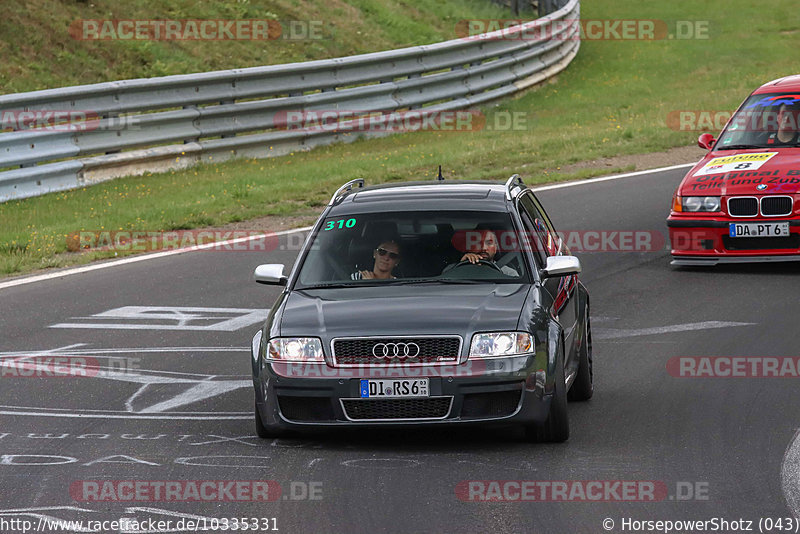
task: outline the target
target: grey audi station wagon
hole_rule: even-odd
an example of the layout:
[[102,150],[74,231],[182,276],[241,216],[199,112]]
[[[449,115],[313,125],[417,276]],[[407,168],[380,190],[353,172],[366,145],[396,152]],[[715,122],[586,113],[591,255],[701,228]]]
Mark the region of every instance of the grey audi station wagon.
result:
[[262,438],[279,437],[288,431],[319,427],[466,424],[521,424],[530,440],[560,442],[569,438],[567,400],[584,401],[592,396],[592,350],[588,292],[578,278],[582,266],[563,244],[535,194],[515,174],[505,183],[438,180],[364,187],[364,180],[351,180],[337,191],[311,231],[289,275],[281,264],[260,265],[255,272],[256,282],[284,286],[265,323],[251,341],[256,433]]

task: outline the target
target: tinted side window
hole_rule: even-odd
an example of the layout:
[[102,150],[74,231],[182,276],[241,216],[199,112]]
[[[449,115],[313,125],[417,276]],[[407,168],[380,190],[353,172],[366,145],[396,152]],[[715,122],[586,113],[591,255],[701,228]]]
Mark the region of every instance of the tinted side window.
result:
[[541,215],[543,221],[547,228],[554,238],[559,237],[550,219],[541,203],[538,200],[532,193],[526,193],[524,196],[526,197],[527,201],[533,204]]
[[557,236],[553,230],[549,221],[530,194],[523,194],[520,198],[518,204],[520,208],[520,214],[526,227],[526,231],[530,232],[530,243],[541,264],[544,265],[547,256],[556,255],[558,251],[558,245]]

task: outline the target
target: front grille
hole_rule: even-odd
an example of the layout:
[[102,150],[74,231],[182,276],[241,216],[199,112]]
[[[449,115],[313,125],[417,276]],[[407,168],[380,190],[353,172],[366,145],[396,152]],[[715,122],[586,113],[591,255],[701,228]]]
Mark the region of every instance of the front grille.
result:
[[[452,363],[458,361],[461,345],[461,338],[453,336],[441,337],[361,338],[336,339],[333,343],[333,353],[335,365],[339,366],[356,365],[380,365],[413,364]],[[375,356],[380,356],[387,353],[385,358]]]
[[521,396],[521,390],[508,390],[510,391],[467,394],[464,397],[461,413],[461,416],[465,418],[479,418],[507,416],[513,414],[517,409]]
[[767,216],[784,216],[792,214],[793,201],[792,197],[784,196],[768,196],[761,199],[761,214]]
[[342,407],[347,417],[352,420],[391,420],[414,419],[443,419],[448,415],[452,402],[453,397],[447,396],[445,397],[438,397],[407,399],[341,399]]
[[731,238],[727,236],[722,237],[723,244],[726,250],[756,250],[779,249],[789,249],[796,250],[800,248],[800,234],[791,234],[790,236],[784,237],[767,237],[745,238]]
[[329,397],[309,397],[287,396],[278,396],[278,405],[281,413],[286,419],[294,421],[330,421],[334,420],[334,415]]
[[754,197],[733,197],[728,200],[728,210],[730,215],[737,217],[756,216],[758,213],[758,200]]

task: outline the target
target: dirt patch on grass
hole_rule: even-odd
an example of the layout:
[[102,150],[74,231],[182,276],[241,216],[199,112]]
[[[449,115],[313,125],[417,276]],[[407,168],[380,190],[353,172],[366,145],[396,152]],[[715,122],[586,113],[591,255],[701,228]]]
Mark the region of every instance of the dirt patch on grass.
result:
[[707,151],[696,146],[675,147],[666,151],[644,154],[622,155],[579,162],[562,166],[557,169],[548,169],[547,172],[557,172],[563,174],[567,174],[586,169],[605,169],[628,168],[632,166],[634,171],[645,170],[699,161]]

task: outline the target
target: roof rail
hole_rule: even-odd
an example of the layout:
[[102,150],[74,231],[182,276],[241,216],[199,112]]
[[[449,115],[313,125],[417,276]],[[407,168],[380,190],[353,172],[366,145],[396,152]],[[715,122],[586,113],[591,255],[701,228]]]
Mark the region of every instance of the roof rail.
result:
[[329,202],[329,206],[334,204],[334,203],[339,197],[344,196],[344,193],[352,190],[353,186],[357,184],[359,188],[364,188],[364,179],[359,178],[349,181],[340,187],[334,194]]
[[519,175],[515,173],[508,179],[505,185],[506,191],[506,199],[511,201],[514,195],[512,195],[512,191],[515,187],[519,187],[523,189],[526,187],[524,183]]

